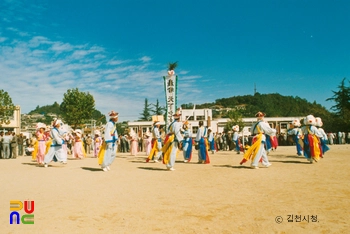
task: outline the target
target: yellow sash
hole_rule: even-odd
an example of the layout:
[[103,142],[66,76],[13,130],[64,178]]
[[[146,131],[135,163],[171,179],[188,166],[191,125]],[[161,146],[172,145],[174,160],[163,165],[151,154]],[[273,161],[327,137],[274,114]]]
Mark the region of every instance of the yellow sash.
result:
[[162,148],[162,150],[164,157],[163,155],[163,160],[164,164],[167,164],[168,163],[170,159],[170,155],[172,150],[173,145],[172,145],[174,141],[175,137],[175,134],[171,134],[173,135],[170,135],[166,143]]
[[47,154],[50,148],[52,143],[52,139],[51,138],[47,141],[46,142],[45,146],[46,144],[45,156]]
[[34,144],[34,151],[32,153],[32,160],[36,160],[37,157],[38,147],[39,142],[37,140]]
[[308,134],[311,134],[312,136],[313,142],[312,142],[314,150],[314,154],[313,156],[311,151],[311,157],[313,157],[317,162],[320,158],[321,153],[319,145],[319,139],[316,135],[311,133],[310,128],[309,126],[308,129]]
[[257,126],[258,134],[256,137],[256,140],[252,146],[246,151],[245,152],[243,158],[247,160],[247,162],[250,158],[253,162],[261,146],[263,133],[261,131],[259,127],[260,126]]
[[103,141],[102,145],[98,154],[98,163],[100,166],[103,162],[106,149],[107,143],[106,145],[105,141]]
[[149,156],[148,157],[149,160],[152,160],[152,157],[158,153],[159,152],[158,149],[158,140],[156,140],[156,143],[155,141],[151,151],[150,152]]
[[253,161],[255,159],[256,155],[260,148],[261,146],[263,133],[259,133],[256,137],[256,141],[254,143],[251,147],[249,147],[247,151],[245,151],[243,158],[247,160],[247,162],[250,158]]

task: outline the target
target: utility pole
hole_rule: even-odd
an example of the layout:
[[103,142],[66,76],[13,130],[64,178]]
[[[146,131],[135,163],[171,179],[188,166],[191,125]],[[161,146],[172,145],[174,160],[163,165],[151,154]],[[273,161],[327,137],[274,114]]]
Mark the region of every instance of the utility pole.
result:
[[256,93],[256,83],[254,83],[254,96]]

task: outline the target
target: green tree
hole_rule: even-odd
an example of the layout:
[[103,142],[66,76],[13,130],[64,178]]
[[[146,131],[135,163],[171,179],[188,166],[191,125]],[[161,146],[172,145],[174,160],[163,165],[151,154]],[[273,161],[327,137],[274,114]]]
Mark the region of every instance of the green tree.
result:
[[346,78],[343,78],[343,79],[338,87],[340,89],[337,91],[332,91],[334,95],[330,98],[326,99],[326,101],[334,101],[335,105],[331,107],[331,110],[335,110],[336,120],[339,123],[337,127],[338,129],[336,130],[341,130],[343,131],[345,127],[348,132],[350,128],[350,87],[345,85]]
[[163,115],[165,110],[165,107],[160,106],[159,101],[157,98],[156,104],[151,104],[155,107],[154,108],[152,111],[154,115]]
[[344,118],[349,118],[350,106],[350,87],[347,87],[345,84],[346,77],[341,82],[339,86],[338,85],[339,90],[337,91],[332,91],[334,95],[332,95],[334,96],[325,100],[328,101],[334,101],[335,103],[336,104],[330,108],[335,111],[335,113]]
[[143,111],[144,112],[140,113],[141,117],[139,120],[143,121],[147,121],[151,120],[152,116],[151,115],[151,111],[152,111],[150,107],[152,105],[148,103],[148,99],[146,98],[145,97],[145,102]]
[[121,138],[121,134],[122,135],[128,134],[128,122],[126,121],[124,121],[120,123],[118,121],[116,124],[118,134]]
[[95,124],[96,125],[106,124],[107,123],[106,118],[106,116],[99,111],[98,110],[94,110],[92,114],[92,119],[96,121]]
[[0,91],[0,127],[2,123],[3,124],[8,124],[10,123],[10,119],[13,115],[15,107],[10,96],[7,91],[1,90]]
[[62,116],[65,122],[70,125],[74,128],[81,128],[85,123],[89,123],[91,121],[93,113],[95,110],[95,102],[93,97],[91,94],[79,91],[77,87],[74,89],[68,89],[64,96],[63,101],[60,106],[60,110],[62,111]]
[[244,124],[243,122],[241,113],[240,113],[237,111],[229,111],[227,115],[228,115],[229,120],[226,125],[225,127],[225,131],[227,132],[233,129],[231,128],[236,125],[239,125],[239,129],[242,130],[243,130]]

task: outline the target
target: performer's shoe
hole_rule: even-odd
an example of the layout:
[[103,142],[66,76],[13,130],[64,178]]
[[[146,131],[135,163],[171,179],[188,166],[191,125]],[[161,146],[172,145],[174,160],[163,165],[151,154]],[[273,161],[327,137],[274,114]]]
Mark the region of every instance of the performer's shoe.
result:
[[259,169],[259,167],[257,166],[251,166],[252,169]]
[[168,168],[169,171],[174,171],[175,169],[171,167],[172,168]]
[[147,164],[149,162],[149,158],[147,158],[146,161]]
[[263,166],[265,166],[267,168],[271,166],[273,164],[269,163]]
[[44,167],[47,168],[48,166],[48,164],[44,164]]
[[110,167],[108,166],[105,168],[109,171],[110,171]]
[[102,168],[103,171],[106,172],[109,170],[105,167],[106,168]]
[[187,163],[188,161],[189,160],[184,160],[184,163]]
[[160,162],[156,159],[153,161],[156,163]]
[[62,164],[67,164],[67,162],[65,161],[61,161]]

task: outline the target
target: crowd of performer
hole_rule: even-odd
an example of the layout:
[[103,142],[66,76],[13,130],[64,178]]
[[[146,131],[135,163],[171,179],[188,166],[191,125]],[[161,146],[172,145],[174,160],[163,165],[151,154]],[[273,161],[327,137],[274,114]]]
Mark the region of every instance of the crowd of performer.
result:
[[[103,129],[94,131],[94,136],[87,135],[84,137],[81,129],[70,130],[60,119],[56,119],[48,126],[42,123],[37,123],[34,139],[30,142],[32,159],[37,162],[39,166],[47,167],[52,161],[66,164],[68,155],[76,159],[84,159],[89,154],[98,159],[98,163],[103,171],[108,171],[116,156],[117,152],[130,152],[131,156],[136,156],[138,152],[143,151],[147,155],[146,162],[162,162],[167,170],[171,171],[175,170],[175,159],[182,156],[184,164],[195,161],[200,164],[210,164],[210,159],[209,155],[221,150],[232,150],[238,154],[243,154],[241,165],[249,161],[251,168],[258,169],[260,162],[265,168],[272,165],[267,158],[271,151],[277,149],[278,143],[276,131],[264,119],[266,113],[260,112],[256,113],[257,121],[252,125],[250,139],[245,139],[245,148],[239,133],[239,126],[235,125],[229,133],[214,133],[210,127],[206,127],[203,121],[199,121],[199,126],[195,138],[192,138],[191,125],[187,120],[180,121],[181,112],[173,115],[173,121],[167,126],[162,126],[158,120],[154,122],[149,132],[138,134],[131,128],[127,134],[118,135],[116,124],[118,120],[118,113],[111,111],[109,115],[109,120]],[[326,145],[333,143],[335,136],[331,133],[326,134],[322,127],[323,123],[321,118],[309,115],[302,119],[296,119],[292,121],[286,134],[292,139],[296,149],[296,154],[305,158],[311,163],[318,162],[330,148]],[[198,158],[193,160],[192,155],[195,148]],[[5,135],[1,141],[8,141]],[[227,141],[231,142],[229,147]]]

